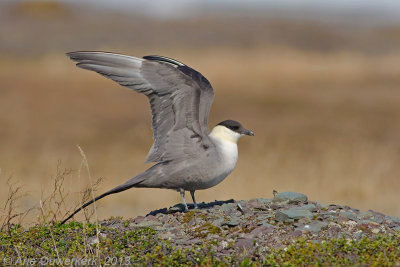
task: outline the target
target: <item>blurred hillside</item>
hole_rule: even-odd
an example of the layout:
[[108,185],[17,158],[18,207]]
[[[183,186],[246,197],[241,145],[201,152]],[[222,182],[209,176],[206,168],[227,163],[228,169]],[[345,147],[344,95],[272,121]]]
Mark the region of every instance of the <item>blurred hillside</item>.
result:
[[[308,16],[288,12],[274,13],[273,11],[257,14],[246,12],[242,14],[237,10],[232,13],[221,10],[180,18],[154,18],[134,9],[128,13],[117,9],[107,10],[94,7],[64,4],[60,2],[44,1],[23,1],[16,4],[2,4],[0,20],[2,41],[0,45],[0,52],[4,54],[19,55],[45,54],[51,52],[65,51],[72,48],[81,49],[117,48],[128,50],[144,47],[152,51],[170,48],[202,49],[220,47],[244,50],[254,47],[289,47],[307,51],[330,52],[346,50],[361,53],[389,53],[398,49],[400,41],[400,26],[392,23],[380,23],[377,17],[344,16],[339,13],[335,18],[332,14],[325,20],[316,14]],[[221,11],[223,15],[214,14]]]
[[[64,56],[65,52],[77,50],[104,50],[139,56],[158,54],[175,58],[198,70],[212,82],[216,96],[210,117],[210,127],[225,119],[236,119],[255,132],[255,137],[241,139],[239,161],[233,174],[217,187],[196,193],[199,201],[212,201],[216,199],[270,197],[273,190],[302,192],[321,202],[346,204],[363,209],[372,209],[399,216],[398,192],[400,179],[400,23],[374,23],[367,18],[331,16],[326,20],[321,17],[279,15],[273,12],[254,13],[206,12],[191,16],[160,18],[143,14],[138,10],[132,13],[59,2],[1,2],[0,3],[0,148],[0,178],[3,185],[10,175],[24,185],[29,194],[23,201],[21,209],[37,205],[42,196],[50,190],[58,161],[62,160],[62,167],[75,170],[66,179],[65,189],[73,203],[79,203],[79,191],[89,182],[83,171],[79,180],[80,154],[75,145],[80,144],[88,157],[92,178],[105,177],[98,194],[125,181],[148,167],[143,161],[151,145],[150,114],[147,99],[95,74],[77,68]],[[118,216],[133,217],[180,201],[179,194],[171,191],[152,189],[133,189],[100,202],[99,217]],[[2,185],[0,201],[5,201],[8,189]]]

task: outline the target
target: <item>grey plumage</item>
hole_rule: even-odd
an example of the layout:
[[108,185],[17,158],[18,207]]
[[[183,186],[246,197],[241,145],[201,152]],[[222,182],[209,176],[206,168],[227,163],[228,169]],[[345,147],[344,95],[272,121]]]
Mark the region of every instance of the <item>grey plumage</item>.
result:
[[[67,54],[71,59],[77,62],[77,66],[85,69],[94,71],[122,85],[148,97],[151,106],[153,135],[154,142],[146,158],[146,162],[157,162],[152,167],[123,184],[112,189],[90,201],[77,210],[62,222],[63,224],[83,208],[108,195],[120,192],[133,187],[166,188],[180,191],[185,205],[184,191],[190,191],[194,201],[194,191],[211,187],[223,180],[234,168],[237,158],[237,147],[229,144],[224,141],[224,134],[232,135],[233,140],[238,140],[242,134],[253,135],[252,132],[242,127],[240,123],[231,120],[222,122],[217,126],[229,129],[232,133],[219,130],[213,136],[208,129],[208,118],[214,95],[213,88],[209,82],[203,75],[182,63],[166,57],[156,56],[147,56],[140,58],[111,53],[99,52],[72,52]],[[230,148],[225,148],[225,143]]]

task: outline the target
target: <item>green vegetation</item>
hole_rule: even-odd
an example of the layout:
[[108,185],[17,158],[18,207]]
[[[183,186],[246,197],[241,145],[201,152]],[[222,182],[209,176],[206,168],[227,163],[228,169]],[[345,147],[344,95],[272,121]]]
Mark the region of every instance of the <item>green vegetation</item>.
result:
[[372,240],[365,238],[358,241],[348,240],[344,238],[338,239],[330,239],[320,243],[315,243],[309,240],[300,239],[294,244],[289,246],[285,249],[276,250],[275,252],[268,255],[265,261],[268,265],[299,266],[308,266],[312,265],[319,266],[351,266],[355,265],[382,266],[394,266],[400,264],[400,236],[384,236],[380,235],[376,239]]
[[205,223],[200,226],[196,228],[195,227],[195,231],[194,236],[203,238],[208,236],[210,234],[218,234],[222,231],[221,230],[218,226],[213,225],[210,223]]
[[300,239],[285,248],[273,249],[258,247],[253,253],[249,254],[239,250],[224,257],[215,255],[215,242],[205,239],[204,243],[187,248],[178,248],[170,241],[166,241],[159,238],[156,231],[150,228],[127,228],[128,224],[124,222],[121,227],[99,227],[100,231],[96,235],[96,225],[72,222],[66,225],[39,225],[26,229],[18,225],[14,225],[6,231],[0,232],[0,261],[4,264],[10,263],[22,265],[44,263],[56,265],[69,265],[73,261],[85,264],[134,265],[191,266],[229,266],[233,265],[246,266],[310,266],[350,266],[354,265],[393,266],[400,264],[400,235],[378,236],[373,240],[365,238],[358,241],[350,241],[344,238],[338,239],[328,239],[319,244],[310,240]]

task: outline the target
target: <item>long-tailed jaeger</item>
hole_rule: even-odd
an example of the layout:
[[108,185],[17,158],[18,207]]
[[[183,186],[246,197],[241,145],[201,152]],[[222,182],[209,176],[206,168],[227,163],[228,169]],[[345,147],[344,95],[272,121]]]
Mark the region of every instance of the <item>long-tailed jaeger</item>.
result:
[[156,188],[163,188],[176,190],[180,192],[185,209],[188,209],[184,196],[186,191],[190,191],[194,204],[194,208],[198,208],[194,195],[195,191],[209,188],[218,184],[232,172],[237,162],[238,156],[237,141],[244,135],[254,136],[253,132],[243,127],[239,122],[232,120],[222,121],[209,132],[208,125],[208,118],[214,95],[212,86],[204,76],[195,70],[176,60],[161,56],[146,56],[141,58],[106,52],[72,52],[67,54],[72,60],[77,62],[78,67],[96,72],[124,86],[148,97],[151,107],[153,136],[154,142],[146,158],[146,162],[156,162],[153,166],[124,183],[108,191],[83,205],[61,223],[64,223],[85,207],[108,195],[118,193],[133,187]]

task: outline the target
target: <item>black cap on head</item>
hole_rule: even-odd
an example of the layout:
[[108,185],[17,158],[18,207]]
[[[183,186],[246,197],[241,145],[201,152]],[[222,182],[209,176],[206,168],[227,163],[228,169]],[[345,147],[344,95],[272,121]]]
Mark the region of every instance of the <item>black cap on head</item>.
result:
[[254,134],[253,132],[249,130],[244,128],[239,122],[232,120],[226,120],[221,122],[217,125],[224,126],[229,129],[240,134],[243,134],[253,136]]

